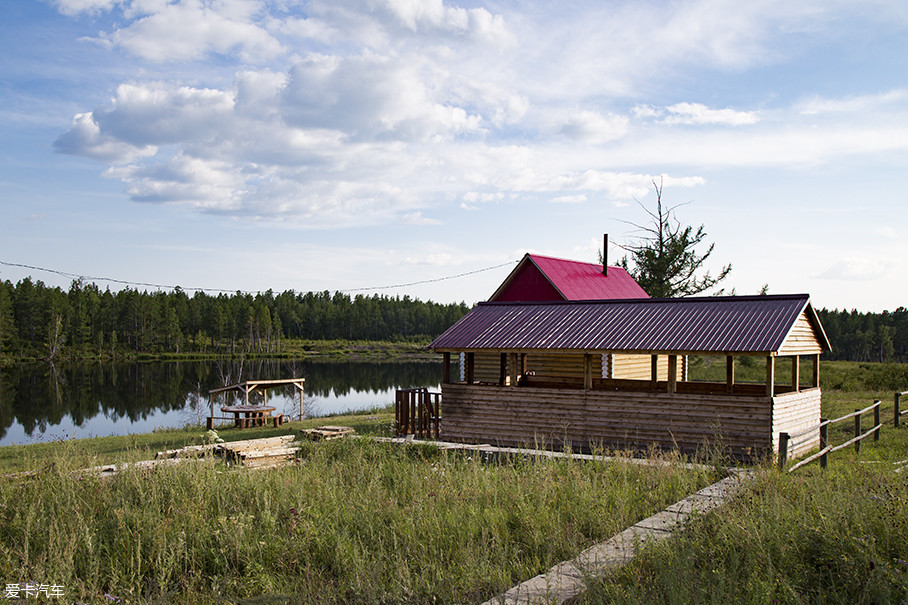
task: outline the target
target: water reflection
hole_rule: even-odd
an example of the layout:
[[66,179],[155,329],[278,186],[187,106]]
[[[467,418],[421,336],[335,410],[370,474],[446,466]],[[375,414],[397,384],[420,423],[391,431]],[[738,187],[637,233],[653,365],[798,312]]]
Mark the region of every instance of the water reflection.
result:
[[[393,389],[438,385],[441,374],[440,363],[410,362],[317,362],[260,359],[251,361],[157,362],[140,362],[128,364],[56,365],[41,363],[19,365],[0,370],[0,445],[63,437],[133,433],[196,422],[208,414],[208,389],[254,379],[305,378],[305,405],[309,412],[327,414],[388,404],[393,401]],[[292,389],[269,392],[269,403],[291,410],[298,410],[298,400]]]

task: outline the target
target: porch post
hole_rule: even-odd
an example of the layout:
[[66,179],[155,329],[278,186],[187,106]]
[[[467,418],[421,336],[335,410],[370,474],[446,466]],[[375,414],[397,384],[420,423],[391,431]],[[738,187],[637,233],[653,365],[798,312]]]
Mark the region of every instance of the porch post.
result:
[[583,360],[584,382],[584,389],[588,390],[592,389],[592,384],[593,380],[592,373],[592,355],[585,352]]
[[677,355],[668,355],[668,393],[675,393],[677,389]]
[[731,394],[734,392],[735,376],[735,364],[734,366],[735,358],[731,355],[726,356],[726,376],[727,392]]
[[651,390],[655,391],[658,387],[658,355],[651,355]]
[[792,387],[795,392],[799,392],[800,388],[799,386],[800,382],[800,356],[795,354],[792,358],[792,374],[791,379],[792,383]]
[[766,357],[766,391],[767,397],[771,398],[774,397],[774,373],[775,369],[774,364],[774,356],[770,355]]

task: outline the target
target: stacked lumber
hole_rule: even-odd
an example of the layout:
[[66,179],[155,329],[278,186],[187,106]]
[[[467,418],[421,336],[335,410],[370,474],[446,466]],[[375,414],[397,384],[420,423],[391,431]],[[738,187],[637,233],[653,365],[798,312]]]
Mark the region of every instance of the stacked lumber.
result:
[[277,437],[239,441],[218,444],[215,449],[215,453],[224,457],[228,463],[242,464],[249,468],[269,468],[283,465],[296,458],[297,448],[292,445],[294,435],[286,435]]
[[282,436],[186,447],[174,450],[168,450],[156,453],[155,460],[194,458],[199,458],[211,455],[222,457],[229,463],[241,463],[248,467],[271,467],[281,465],[296,458],[296,449],[291,443],[295,437],[291,434]]
[[326,440],[330,440],[344,437],[348,435],[352,435],[356,431],[352,427],[338,426],[322,426],[314,428],[301,430],[301,435],[313,441]]

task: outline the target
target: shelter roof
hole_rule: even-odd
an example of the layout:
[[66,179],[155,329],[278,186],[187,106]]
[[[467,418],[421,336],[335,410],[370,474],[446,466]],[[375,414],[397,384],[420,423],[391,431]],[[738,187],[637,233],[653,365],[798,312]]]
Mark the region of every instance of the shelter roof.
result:
[[828,340],[806,294],[788,295],[587,301],[578,302],[510,303],[495,302],[481,303],[429,345],[436,351],[507,351],[549,350],[599,351],[635,353],[720,354],[777,354],[798,325],[800,333],[806,331],[811,347],[817,352],[831,350]]
[[627,299],[648,297],[648,295],[624,269],[619,267],[608,267],[608,275],[604,274],[602,265],[531,254],[526,254],[511,273],[491,297],[490,301],[584,300]]

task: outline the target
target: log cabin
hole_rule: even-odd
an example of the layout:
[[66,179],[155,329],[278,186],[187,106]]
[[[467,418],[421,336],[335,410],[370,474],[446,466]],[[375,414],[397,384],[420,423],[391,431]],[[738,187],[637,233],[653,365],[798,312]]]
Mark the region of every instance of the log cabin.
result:
[[[643,450],[654,447],[691,454],[714,446],[737,458],[752,460],[774,455],[779,432],[795,433],[820,421],[819,357],[831,347],[807,294],[788,295],[662,299],[638,298],[603,300],[519,301],[497,300],[479,304],[429,346],[444,357],[441,429],[446,440],[488,443],[505,446],[540,446],[588,451],[602,447]],[[724,380],[691,381],[682,367],[689,356],[717,356],[725,360]],[[622,356],[648,360],[649,376],[621,376],[612,365]],[[736,368],[744,361],[765,363],[765,378],[758,383],[736,381]],[[800,456],[818,445],[818,436],[795,444],[789,455]],[[451,369],[455,357],[464,361],[459,377]],[[784,359],[790,374],[781,377],[775,370]],[[496,360],[494,373],[489,372],[488,359]]]

